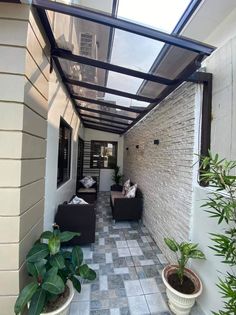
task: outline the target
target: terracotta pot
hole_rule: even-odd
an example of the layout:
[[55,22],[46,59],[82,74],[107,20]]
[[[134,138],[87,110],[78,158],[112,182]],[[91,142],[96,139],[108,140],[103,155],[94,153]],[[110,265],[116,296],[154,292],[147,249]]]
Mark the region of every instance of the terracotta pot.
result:
[[185,294],[178,291],[173,288],[168,282],[168,278],[171,274],[176,273],[176,271],[178,267],[177,265],[168,265],[163,269],[162,274],[162,279],[166,287],[166,292],[168,300],[169,306],[172,312],[177,315],[186,315],[190,314],[191,309],[195,303],[196,298],[202,293],[202,284],[200,279],[199,278],[192,270],[185,268],[184,273],[184,275],[188,277],[193,283],[195,288],[194,292],[191,294]]
[[[70,305],[74,296],[75,291],[72,283],[69,279],[67,282],[67,286],[69,287],[69,295],[67,299],[63,305],[58,309],[54,311],[45,313],[41,313],[40,315],[69,315],[70,309]],[[29,305],[28,306],[29,308]]]

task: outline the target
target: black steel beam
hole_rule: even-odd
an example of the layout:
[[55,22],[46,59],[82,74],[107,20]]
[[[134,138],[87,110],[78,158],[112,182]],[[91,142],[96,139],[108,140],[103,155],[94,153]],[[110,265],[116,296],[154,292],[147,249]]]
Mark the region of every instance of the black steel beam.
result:
[[135,120],[136,118],[125,116],[117,114],[107,112],[98,110],[91,108],[84,107],[77,105],[77,109],[91,112],[97,113],[101,115],[108,115],[106,116],[116,117],[121,119],[130,120]]
[[[40,20],[44,28],[51,46],[51,49],[55,49],[57,48],[57,44],[54,37],[52,30],[45,11],[41,9],[37,9],[37,12]],[[78,115],[81,119],[83,121],[79,113],[76,108],[77,105],[75,100],[71,97],[71,92],[68,86],[64,83],[65,88],[72,102],[72,105],[78,114]],[[63,83],[64,76],[65,78],[64,73],[59,61],[55,58],[54,62],[61,78]]]
[[82,56],[75,55],[73,54],[69,51],[61,49],[56,49],[51,52],[54,57],[61,58],[72,61],[73,62],[84,64],[98,68],[107,70],[123,74],[134,77],[143,79],[148,81],[152,81],[160,84],[167,85],[172,85],[177,83],[177,81],[176,80],[172,80],[162,77],[153,75],[149,73],[146,73],[134,70],[116,65],[101,61],[89,58]]
[[[145,111],[141,114],[129,125],[125,131],[126,132],[140,120],[149,112],[154,108],[167,96],[179,86],[182,82],[181,80],[181,82],[173,86],[169,86],[165,89],[163,91],[159,96],[159,98],[153,103],[149,105]],[[203,55],[200,55],[180,74],[180,77],[183,78],[183,81],[187,80],[193,72],[194,73],[198,68],[199,70],[200,66],[201,58],[205,58],[204,57]]]
[[169,34],[150,28],[134,23],[121,19],[115,18],[111,16],[99,13],[89,10],[82,9],[82,8],[51,1],[45,0],[33,0],[32,2],[34,6],[48,10],[72,16],[93,22],[123,30],[132,33],[152,39],[156,40],[185,49],[206,55],[210,55],[213,51],[214,47],[192,40]]
[[102,127],[103,126],[107,127],[107,126],[111,128],[111,129],[115,129],[119,130],[124,131],[125,127],[122,128],[122,127],[115,126],[107,123],[99,122],[95,122],[90,120],[84,119],[83,122],[85,124],[97,125]]
[[87,103],[96,104],[102,106],[108,107],[111,108],[115,108],[130,112],[140,113],[144,111],[140,109],[138,109],[132,108],[119,105],[99,100],[92,99],[85,97],[76,95],[72,95],[73,98],[77,100],[83,101]]
[[64,82],[68,84],[74,85],[82,87],[89,89],[98,91],[111,94],[118,95],[127,98],[134,99],[145,102],[151,103],[155,101],[155,99],[150,98],[142,96],[135,94],[128,93],[123,91],[113,89],[102,86],[77,80],[70,79],[68,78],[64,78]]
[[124,125],[124,127],[129,125],[129,123],[119,121],[115,121],[111,119],[109,119],[102,117],[98,117],[90,115],[84,114],[81,113],[81,117],[84,119],[88,118],[104,121],[111,122],[115,124],[122,125]]
[[84,127],[87,128],[95,130],[97,130],[111,133],[120,134],[121,134],[121,132],[113,129],[106,128],[96,127],[86,124],[84,124]]

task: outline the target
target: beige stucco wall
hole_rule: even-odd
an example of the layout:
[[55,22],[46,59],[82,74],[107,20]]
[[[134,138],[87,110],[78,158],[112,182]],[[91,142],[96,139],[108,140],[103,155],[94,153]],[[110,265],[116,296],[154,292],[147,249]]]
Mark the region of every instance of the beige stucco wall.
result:
[[44,49],[46,43],[35,19],[27,6],[23,5],[0,3],[0,10],[0,124],[0,205],[0,303],[1,315],[10,315],[14,314],[13,310],[14,302],[21,286],[25,280],[24,260],[29,248],[41,233],[43,225],[45,161],[46,149],[48,93],[48,85],[49,71],[47,53]]
[[[77,160],[78,142],[78,136],[83,136],[83,128],[79,118],[69,98],[64,86],[54,70],[50,77],[49,100],[48,122],[47,133],[48,138],[47,139],[46,185],[45,194],[45,205],[44,228],[51,230],[58,204],[68,201],[76,191]],[[59,187],[57,189],[57,176],[58,154],[59,133],[60,119],[61,117],[71,126],[72,130],[71,157],[71,164],[70,179]]]

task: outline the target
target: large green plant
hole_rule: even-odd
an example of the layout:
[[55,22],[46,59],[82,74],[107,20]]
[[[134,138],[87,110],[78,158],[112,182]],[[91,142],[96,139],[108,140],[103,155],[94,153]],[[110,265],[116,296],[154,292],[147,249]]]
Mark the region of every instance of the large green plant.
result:
[[123,176],[120,172],[120,168],[119,166],[115,166],[114,169],[112,177],[112,180],[117,184],[115,185],[120,185],[122,181],[123,177]]
[[176,254],[178,265],[177,274],[179,278],[180,284],[183,284],[184,272],[185,267],[187,263],[190,258],[195,259],[205,259],[203,252],[198,249],[197,250],[198,244],[195,244],[188,242],[177,243],[174,239],[167,238],[163,238],[166,244],[169,248],[171,250]]
[[222,262],[229,265],[231,271],[226,274],[223,278],[219,279],[219,283],[217,285],[222,295],[224,305],[223,309],[212,313],[216,315],[236,315],[236,277],[235,273],[236,263],[236,176],[232,175],[236,168],[236,161],[228,161],[224,159],[219,159],[218,153],[213,156],[209,151],[209,156],[201,158],[200,177],[202,181],[215,189],[216,190],[210,193],[206,202],[202,207],[205,207],[207,212],[210,213],[210,217],[218,219],[218,224],[225,223],[226,227],[222,233],[211,233],[211,239],[215,245],[211,246],[216,256],[222,257]]
[[28,273],[32,276],[32,282],[25,286],[20,293],[15,304],[15,314],[21,314],[29,301],[30,305],[28,313],[30,315],[39,315],[44,309],[48,302],[54,300],[65,291],[65,286],[68,279],[70,279],[75,289],[79,292],[81,291],[81,285],[80,278],[91,280],[96,279],[96,274],[93,270],[89,268],[87,264],[83,264],[83,252],[79,246],[74,246],[72,252],[61,250],[61,243],[66,242],[79,235],[79,233],[69,232],[60,232],[57,228],[53,232],[45,231],[37,242],[33,246],[27,255],[26,260]]

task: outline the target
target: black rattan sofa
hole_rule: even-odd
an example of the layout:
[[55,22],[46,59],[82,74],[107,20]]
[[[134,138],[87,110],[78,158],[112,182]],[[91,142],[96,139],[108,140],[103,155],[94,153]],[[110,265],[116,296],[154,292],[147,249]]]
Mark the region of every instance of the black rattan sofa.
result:
[[110,206],[111,204],[112,214],[113,220],[118,221],[141,220],[143,208],[143,195],[140,189],[138,188],[137,187],[136,196],[133,198],[128,198],[123,195],[121,191],[117,191],[111,190],[110,199]]
[[77,232],[81,233],[81,235],[72,239],[72,240],[68,242],[62,244],[69,245],[82,245],[96,242],[95,241],[95,231],[96,221],[95,208],[94,204],[81,204],[83,205],[75,204],[69,204],[66,202],[63,204],[59,205],[55,218],[55,222],[59,227],[61,231],[68,231]]

